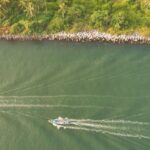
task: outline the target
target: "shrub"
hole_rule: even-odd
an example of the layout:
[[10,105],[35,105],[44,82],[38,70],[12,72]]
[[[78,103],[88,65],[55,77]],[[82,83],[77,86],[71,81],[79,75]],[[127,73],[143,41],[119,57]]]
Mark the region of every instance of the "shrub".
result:
[[22,33],[25,29],[25,27],[23,23],[19,22],[14,24],[11,26],[10,32],[14,34]]
[[47,28],[48,32],[52,32],[50,33],[54,32],[58,32],[64,30],[64,20],[63,19],[59,17],[55,17],[52,21],[49,22],[51,23],[49,23]]
[[107,10],[99,11],[100,10],[96,11],[91,15],[90,20],[90,24],[96,28],[107,28],[109,26],[110,22],[110,18],[108,14],[108,11]]
[[29,27],[30,29],[30,33],[41,33],[45,31],[47,27],[47,23],[42,21],[34,21],[34,23],[33,21]]
[[129,23],[127,14],[126,13],[122,11],[123,12],[118,12],[113,16],[112,21],[112,25],[115,29],[120,30],[125,29],[129,27]]

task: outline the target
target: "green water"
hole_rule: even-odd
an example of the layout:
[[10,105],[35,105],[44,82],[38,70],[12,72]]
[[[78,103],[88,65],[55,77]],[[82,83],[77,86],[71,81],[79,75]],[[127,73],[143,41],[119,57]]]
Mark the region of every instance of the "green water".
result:
[[[150,146],[150,139],[140,138],[136,138],[111,135],[106,133],[90,131],[65,129],[57,130],[57,128],[48,123],[48,119],[56,118],[59,116],[76,119],[109,120],[128,120],[137,122],[146,122],[150,123],[150,46],[128,45],[119,45],[91,43],[80,43],[52,42],[9,42],[1,41],[0,44],[0,149],[5,150],[79,150],[148,150]],[[150,137],[150,126],[146,130],[143,125],[142,134],[146,135]],[[135,135],[138,130],[135,130]]]

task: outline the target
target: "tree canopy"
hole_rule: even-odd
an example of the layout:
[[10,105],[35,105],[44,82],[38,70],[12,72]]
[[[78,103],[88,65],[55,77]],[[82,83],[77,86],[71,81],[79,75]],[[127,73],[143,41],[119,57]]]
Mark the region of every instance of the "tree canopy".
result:
[[5,34],[11,33],[14,34],[44,34],[55,33],[61,31],[73,32],[93,30],[97,30],[102,32],[106,32],[120,34],[124,33],[127,34],[131,34],[136,32],[140,33],[144,35],[150,36],[150,4],[149,0],[0,0],[0,34],[4,33]]

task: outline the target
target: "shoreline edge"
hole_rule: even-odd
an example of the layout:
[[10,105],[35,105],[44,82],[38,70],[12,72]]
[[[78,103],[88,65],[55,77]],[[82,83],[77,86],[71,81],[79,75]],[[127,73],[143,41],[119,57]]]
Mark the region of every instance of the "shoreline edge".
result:
[[60,32],[52,34],[40,35],[26,35],[8,34],[1,34],[0,36],[0,40],[15,41],[41,41],[45,40],[50,41],[56,40],[60,41],[85,42],[101,42],[118,43],[122,43],[139,44],[145,44],[150,45],[150,37],[145,37],[140,35],[136,33],[131,35],[119,35],[111,34],[103,32],[99,32],[94,30],[94,31],[79,32],[75,33],[64,32]]

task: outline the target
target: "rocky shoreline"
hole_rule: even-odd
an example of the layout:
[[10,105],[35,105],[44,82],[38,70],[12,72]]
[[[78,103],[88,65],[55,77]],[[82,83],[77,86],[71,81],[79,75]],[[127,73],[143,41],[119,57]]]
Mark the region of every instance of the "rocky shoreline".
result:
[[146,44],[150,45],[150,37],[144,37],[138,34],[128,35],[113,35],[108,33],[104,33],[96,31],[91,31],[87,32],[83,32],[73,33],[61,32],[53,34],[45,35],[15,35],[11,34],[5,35],[7,34],[0,35],[0,40],[6,40],[10,41],[15,40],[26,41],[39,40],[37,41],[47,40],[51,41],[54,40],[65,41],[82,42],[92,42],[96,41],[101,42],[121,43],[141,44]]

